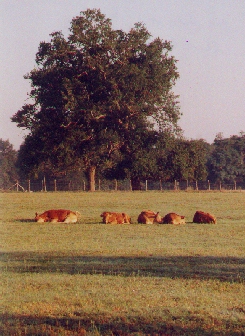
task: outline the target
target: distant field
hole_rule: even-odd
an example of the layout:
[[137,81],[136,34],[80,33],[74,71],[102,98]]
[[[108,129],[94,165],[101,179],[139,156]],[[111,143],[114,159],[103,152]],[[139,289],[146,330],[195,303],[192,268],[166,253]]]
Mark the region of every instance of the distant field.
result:
[[[149,192],[116,192],[74,193],[70,192],[44,193],[4,193],[0,194],[1,206],[1,290],[2,298],[0,326],[0,335],[244,335],[245,325],[245,192]],[[34,222],[35,211],[39,213],[52,208],[65,208],[79,211],[82,215],[77,224],[47,223],[43,224]],[[186,216],[187,225],[177,226],[156,224],[152,225],[137,224],[137,216],[144,209],[159,211],[162,216],[171,211]],[[102,225],[100,213],[106,211],[127,212],[132,218],[133,225]],[[213,213],[217,218],[218,224],[193,224],[192,219],[196,209]]]

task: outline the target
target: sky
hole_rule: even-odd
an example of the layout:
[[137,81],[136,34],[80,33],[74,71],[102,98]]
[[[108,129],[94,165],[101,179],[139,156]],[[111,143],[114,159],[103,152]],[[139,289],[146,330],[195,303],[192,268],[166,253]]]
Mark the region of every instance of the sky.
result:
[[214,141],[216,135],[221,132],[225,138],[245,132],[245,10],[245,0],[69,0],[0,0],[0,41],[1,45],[0,58],[0,138],[7,140],[18,150],[26,133],[15,125],[10,119],[27,101],[31,87],[29,81],[23,77],[35,67],[35,58],[40,41],[50,42],[50,33],[60,30],[67,37],[72,18],[78,16],[83,11],[95,8],[100,9],[103,14],[112,21],[112,27],[127,32],[138,22],[143,22],[153,38],[159,37],[163,40],[171,41],[173,48],[172,55],[178,60],[177,66],[180,76],[173,90],[179,97],[181,116],[179,123],[184,135],[188,139],[203,139],[210,143]]

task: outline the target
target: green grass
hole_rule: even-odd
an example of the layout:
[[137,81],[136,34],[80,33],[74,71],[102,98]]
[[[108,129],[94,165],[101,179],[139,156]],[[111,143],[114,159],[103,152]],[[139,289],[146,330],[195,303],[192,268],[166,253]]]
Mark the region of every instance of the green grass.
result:
[[[2,298],[0,328],[0,335],[244,335],[245,325],[245,290],[244,286],[245,268],[245,221],[244,216],[245,192],[123,192],[61,193],[11,193],[1,194],[1,289]],[[77,224],[47,223],[35,223],[33,219],[36,211],[41,212],[52,208],[66,208],[79,211],[82,215]],[[144,209],[159,211],[162,216],[169,212],[174,212],[186,216],[187,225],[177,226],[156,224],[152,225],[137,224],[137,216]],[[102,225],[100,214],[104,211],[126,212],[132,217],[133,225]],[[195,210],[203,210],[214,214],[217,218],[218,224],[193,224],[192,220]]]

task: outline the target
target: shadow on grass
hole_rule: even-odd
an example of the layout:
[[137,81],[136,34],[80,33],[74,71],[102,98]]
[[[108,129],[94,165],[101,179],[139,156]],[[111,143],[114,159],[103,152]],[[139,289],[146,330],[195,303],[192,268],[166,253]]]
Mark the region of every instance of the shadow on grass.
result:
[[33,219],[28,218],[26,219],[19,219],[15,220],[15,222],[28,223],[35,223],[35,220]]
[[3,271],[21,273],[55,273],[78,274],[99,274],[110,275],[133,276],[150,276],[159,277],[182,278],[209,279],[216,279],[222,281],[239,282],[243,282],[245,278],[245,258],[209,256],[168,256],[170,257],[154,256],[133,257],[127,256],[106,256],[60,255],[48,253],[30,252],[10,252],[8,253],[0,253],[0,259],[3,263]]
[[2,336],[9,335],[18,335],[24,334],[29,336],[34,335],[86,335],[88,331],[90,335],[119,335],[123,336],[130,335],[198,335],[206,336],[211,335],[244,335],[243,331],[245,326],[244,323],[237,324],[226,320],[221,321],[212,319],[212,322],[210,318],[205,321],[201,318],[194,316],[189,316],[184,321],[182,317],[176,317],[168,315],[163,318],[157,317],[151,318],[150,316],[147,318],[138,316],[114,317],[103,315],[89,315],[81,313],[80,316],[72,318],[44,317],[21,315],[14,315],[4,314],[0,315],[0,331]]

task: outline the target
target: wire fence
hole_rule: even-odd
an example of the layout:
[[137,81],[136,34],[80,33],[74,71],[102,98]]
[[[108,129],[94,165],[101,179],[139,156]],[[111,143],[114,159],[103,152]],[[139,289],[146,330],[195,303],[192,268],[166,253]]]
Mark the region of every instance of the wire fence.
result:
[[[228,183],[212,183],[209,181],[196,181],[192,182],[188,181],[180,181],[168,182],[152,180],[145,180],[140,182],[140,191],[153,191],[176,190],[174,191],[183,190],[198,190],[202,191],[221,190],[245,190],[245,183],[240,183],[236,182],[227,184]],[[87,180],[78,180],[52,179],[43,179],[41,180],[30,180],[18,181],[8,189],[8,191],[27,192],[46,192],[69,191],[89,191],[89,185]],[[98,179],[95,184],[95,191],[132,191],[132,187],[131,180],[128,179],[124,180],[110,180]]]

